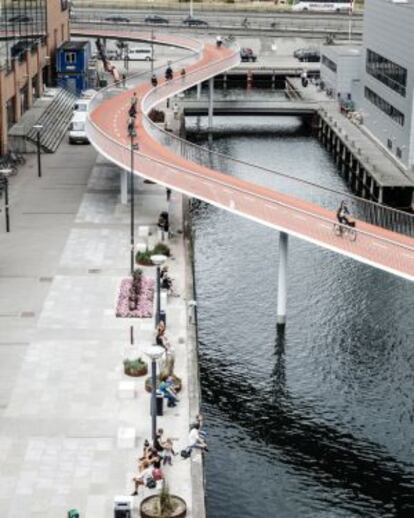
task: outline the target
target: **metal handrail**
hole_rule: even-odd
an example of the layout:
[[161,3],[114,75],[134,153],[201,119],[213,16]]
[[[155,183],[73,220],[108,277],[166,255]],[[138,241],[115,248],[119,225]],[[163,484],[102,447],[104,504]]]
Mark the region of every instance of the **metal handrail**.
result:
[[[356,254],[352,242],[345,239],[341,239],[341,248],[326,242],[326,229],[322,231],[320,227],[320,222],[333,229],[333,220],[324,216],[267,196],[249,191],[237,186],[231,186],[232,190],[261,201],[268,212],[271,208],[277,210],[282,208],[284,211],[309,216],[315,223],[309,222],[307,235],[302,235],[289,227],[289,216],[286,223],[281,223],[275,226],[284,229],[297,236],[326,246],[335,250],[344,252],[358,259],[363,257]],[[174,178],[177,178],[177,173],[184,174],[186,178],[187,188],[179,188],[186,194],[192,196],[197,195],[197,182],[192,187],[188,186],[195,176],[205,180],[205,176],[201,173],[181,167],[175,165],[144,154],[140,152],[134,152],[136,161],[136,168],[143,177],[155,178],[162,183],[175,187],[166,178],[171,171]],[[382,243],[393,247],[387,251],[391,265],[384,268],[390,271],[404,271],[404,252],[409,252],[409,258],[413,260],[414,248],[407,244],[389,239],[359,228],[355,230],[359,236],[358,243],[363,242],[366,250],[372,247],[371,241]],[[93,128],[92,140],[104,155],[124,169],[130,158],[130,150],[128,145],[109,139],[115,145],[108,150],[108,137],[97,128]],[[218,178],[208,178],[209,182],[223,187],[222,192],[230,186],[224,181]],[[216,199],[214,203],[228,210],[230,204]],[[246,211],[238,211],[244,216],[251,217]],[[231,211],[237,212],[237,208],[230,203]],[[201,196],[197,196],[206,201],[211,201]],[[262,219],[261,222],[267,223],[266,219]],[[387,254],[384,249],[381,254]],[[214,190],[215,194],[221,190]]]
[[[216,177],[204,177],[201,173],[182,166],[176,166],[140,152],[134,152],[136,167],[144,177],[157,177],[161,183],[174,187],[173,181],[169,183],[168,176],[172,171],[176,180],[178,171],[185,174],[188,185],[197,176],[212,183],[238,190],[253,199],[260,199],[267,202],[266,206],[273,208],[283,205],[281,201],[230,185]],[[142,100],[142,107],[148,110],[162,99],[171,94],[171,90],[177,92],[181,89],[185,89],[193,84],[216,74],[216,68],[220,67],[223,71],[228,64],[228,59],[216,61],[210,66],[198,68],[186,74],[185,78],[180,78],[169,82],[162,91],[164,84],[150,91]],[[88,133],[92,140],[104,155],[124,168],[129,164],[130,150],[128,145],[117,141],[88,119]],[[395,254],[395,246],[411,253],[414,251],[413,247],[400,241],[395,241],[360,228],[356,231],[364,238],[390,244],[394,247],[392,262],[399,264],[403,261],[402,254]],[[144,125],[159,136],[160,134],[187,148],[194,149],[198,152],[206,152],[205,148],[191,144],[160,129],[147,118],[144,118]],[[314,239],[320,242],[326,241],[326,230],[323,232],[315,227],[309,230],[309,236],[301,236],[310,240]],[[333,220],[316,213],[309,212],[309,216],[318,221],[331,224]],[[303,209],[294,205],[285,204],[286,209],[292,212],[299,212]],[[344,241],[341,249],[349,248],[348,252],[352,256],[352,246]],[[222,189],[221,192],[215,192],[218,198],[226,198],[226,189]],[[228,208],[229,204],[216,198],[214,202],[221,206]],[[197,195],[197,187],[196,183],[186,194]],[[248,165],[257,169],[256,165],[232,159],[231,161]],[[149,78],[149,73],[139,74],[140,80]],[[229,158],[219,153],[213,153],[212,156]],[[156,98],[149,96],[158,90]],[[196,77],[202,70],[202,78]],[[186,192],[186,188],[179,187],[181,191]],[[241,212],[248,216],[247,210]],[[314,187],[321,188],[315,183]],[[310,183],[301,181],[301,184]],[[332,192],[335,190],[323,189]],[[266,170],[273,173],[274,171]]]
[[[330,193],[340,198],[333,207],[331,203],[326,207],[332,210],[336,210],[341,200],[346,199],[351,205],[352,214],[368,223],[410,236],[414,238],[414,215],[394,208],[382,205],[374,201],[368,200],[346,192],[319,185],[313,182],[297,178],[282,172],[255,164],[244,160],[236,159],[222,153],[210,150],[181,138],[157,126],[148,116],[150,109],[168,96],[168,92],[163,91],[165,87],[177,93],[177,89],[172,88],[172,83],[181,81],[178,79],[171,82],[167,85],[163,84],[154,89],[150,90],[142,100],[142,107],[144,114],[144,126],[157,140],[172,148],[180,155],[201,165],[212,164],[219,162],[222,170],[225,161],[227,171],[234,169],[234,165],[252,168],[255,172],[260,171],[272,174],[300,185],[312,188],[324,193]],[[319,203],[326,203],[330,200],[318,200]]]

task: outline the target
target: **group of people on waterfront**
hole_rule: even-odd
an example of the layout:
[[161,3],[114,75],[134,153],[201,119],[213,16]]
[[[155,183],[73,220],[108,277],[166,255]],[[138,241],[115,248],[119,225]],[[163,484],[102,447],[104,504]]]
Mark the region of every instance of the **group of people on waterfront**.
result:
[[[168,466],[172,466],[174,457],[179,454],[174,450],[173,438],[168,438],[164,439],[164,430],[159,428],[154,439],[152,446],[148,440],[144,441],[142,456],[137,459],[138,474],[131,479],[134,484],[134,490],[131,496],[137,496],[140,486],[152,489],[156,487],[158,481],[164,480],[165,476],[164,469]],[[203,418],[201,414],[198,414],[194,423],[191,424],[188,439],[188,446],[180,452],[183,459],[190,457],[193,449],[198,449],[207,453],[208,449],[205,438],[207,434],[203,429]]]

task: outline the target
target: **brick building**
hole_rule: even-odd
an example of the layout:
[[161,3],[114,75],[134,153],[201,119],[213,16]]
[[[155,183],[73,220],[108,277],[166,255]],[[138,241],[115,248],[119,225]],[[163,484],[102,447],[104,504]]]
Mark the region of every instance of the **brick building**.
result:
[[7,152],[8,141],[7,134],[10,127],[20,120],[22,113],[32,106],[34,98],[41,96],[45,84],[51,84],[54,75],[55,51],[60,44],[69,39],[69,9],[67,0],[0,0],[0,16],[3,22],[0,33],[0,154]]

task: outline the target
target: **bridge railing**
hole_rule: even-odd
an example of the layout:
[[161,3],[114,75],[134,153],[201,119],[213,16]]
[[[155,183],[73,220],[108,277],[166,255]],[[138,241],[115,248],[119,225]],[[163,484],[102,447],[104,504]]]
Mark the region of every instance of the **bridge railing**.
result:
[[[266,168],[244,161],[235,159],[189,142],[169,133],[158,126],[148,118],[147,113],[160,102],[173,94],[186,89],[223,71],[238,63],[239,59],[238,51],[228,57],[188,71],[184,78],[179,77],[150,90],[142,100],[143,120],[145,129],[157,140],[187,160],[218,171],[223,172],[265,185],[269,183],[268,178],[272,179],[272,188],[289,195],[315,202],[328,209],[335,210],[343,199],[347,200],[352,215],[366,222],[414,237],[414,216],[346,193],[323,187],[314,183],[296,178],[276,170]],[[112,157],[123,167],[129,163],[130,151],[128,146],[118,142],[103,131],[88,118],[87,131],[91,139],[103,152],[108,151],[108,157]],[[191,169],[191,163],[186,167],[178,168],[149,157],[144,157],[142,153],[134,152],[136,168],[145,176],[145,170],[140,170],[139,164],[148,168],[150,162],[167,172],[169,168],[176,174],[178,170],[190,178],[198,175]],[[91,112],[104,99],[120,93],[119,88],[111,86],[98,93],[91,102]],[[128,78],[128,86],[134,86],[150,80],[150,72],[144,72]],[[174,64],[190,65],[196,59],[201,49],[197,41],[192,50],[196,53],[189,58],[177,60]],[[400,244],[402,248],[412,250],[409,246]],[[164,67],[157,67],[157,71],[164,70]],[[385,239],[373,235],[377,240]],[[277,177],[277,186],[273,184]],[[269,199],[270,204],[275,200]],[[317,220],[318,214],[313,215]],[[188,43],[187,48],[192,46]]]
[[[151,108],[176,91],[178,86],[178,79],[167,84],[161,85],[147,93],[142,103],[144,115],[144,127],[155,139],[189,161],[218,171],[250,180],[283,193],[316,203],[329,210],[336,211],[342,200],[346,201],[352,217],[377,226],[412,237],[414,237],[414,215],[410,213],[389,207],[354,195],[349,193],[322,186],[315,183],[292,176],[277,170],[264,167],[245,161],[236,159],[202,146],[192,143],[166,131],[151,121],[147,115]],[[205,70],[197,69],[192,78],[190,73],[188,79],[190,87],[196,78],[205,77]],[[215,68],[214,62],[211,66],[212,76]],[[229,58],[229,66],[234,58]]]
[[[181,180],[179,190],[190,195],[242,214],[253,219],[302,237],[311,241],[326,244],[330,229],[332,233],[332,246],[333,250],[340,239],[340,250],[352,256],[355,252],[355,243],[347,239],[341,239],[334,235],[332,218],[300,207],[294,206],[287,200],[277,200],[265,194],[253,193],[247,188],[241,187],[231,187],[231,192],[225,180],[219,176],[206,180],[202,172],[196,171],[135,151],[134,156],[134,169],[143,176],[157,181],[173,188],[177,186],[177,179]],[[414,248],[406,244],[360,229],[356,229],[358,236],[358,258],[369,257],[373,250],[372,245],[381,247],[380,262],[373,260],[371,264],[382,264],[387,270],[401,272],[408,278],[412,278],[408,272],[407,263],[413,260],[414,254]],[[110,137],[95,126],[91,126],[89,134],[91,139],[103,155],[123,168],[128,167],[130,163],[131,153],[130,147]],[[302,235],[297,230],[297,218],[306,222],[306,233]],[[260,207],[260,215],[252,211],[252,207]],[[244,195],[239,198],[235,197],[233,193]],[[207,195],[205,189],[207,183],[208,187]],[[278,223],[274,224],[275,218]]]

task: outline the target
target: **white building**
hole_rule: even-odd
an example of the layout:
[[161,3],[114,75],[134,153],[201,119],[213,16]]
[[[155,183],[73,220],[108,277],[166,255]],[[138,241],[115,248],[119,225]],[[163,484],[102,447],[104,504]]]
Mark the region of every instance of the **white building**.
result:
[[341,98],[346,99],[355,88],[354,83],[360,79],[361,75],[360,71],[361,53],[361,47],[357,47],[348,45],[324,45],[321,49],[321,60],[320,69],[321,79],[324,83],[326,88],[331,90],[336,97],[339,94]]
[[362,112],[364,124],[379,141],[407,168],[414,171],[414,119],[413,115],[414,61],[414,0],[366,0],[365,5],[362,68],[359,96],[358,109]]

